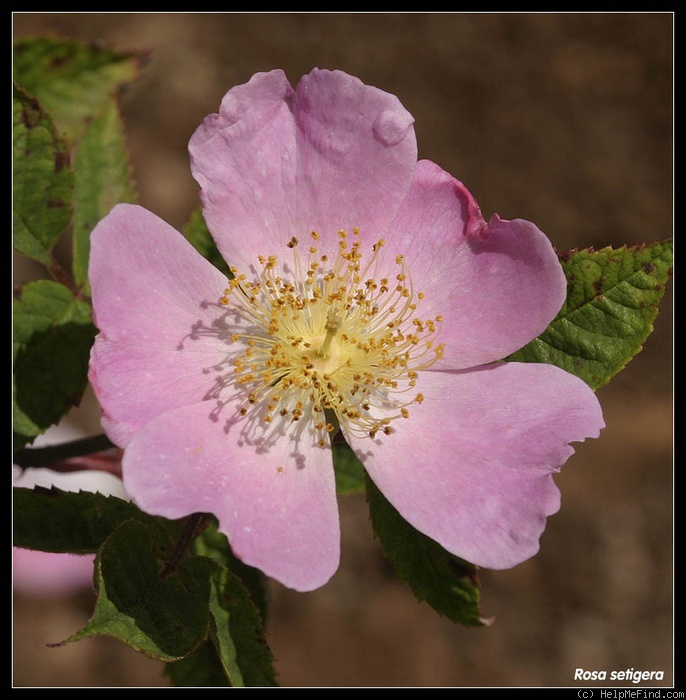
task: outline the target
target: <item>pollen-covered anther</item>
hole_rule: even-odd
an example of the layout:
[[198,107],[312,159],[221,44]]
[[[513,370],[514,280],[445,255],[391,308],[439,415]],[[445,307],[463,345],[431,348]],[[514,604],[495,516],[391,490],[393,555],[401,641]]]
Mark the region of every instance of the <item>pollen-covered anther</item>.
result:
[[258,276],[251,280],[232,267],[233,278],[218,301],[243,317],[240,326],[251,331],[231,334],[231,344],[239,347],[233,358],[233,381],[246,398],[238,413],[248,417],[257,410],[263,424],[273,424],[276,431],[285,421],[309,426],[317,444],[329,445],[329,436],[335,429],[333,422],[322,420],[324,411],[332,411],[344,432],[360,436],[392,435],[392,420],[412,418],[408,406],[422,404],[423,394],[406,395],[419,383],[419,373],[444,356],[444,345],[438,342],[442,317],[425,318],[419,315],[425,294],[414,290],[410,270],[403,255],[382,256],[385,240],[379,239],[365,250],[359,229],[354,228],[351,235],[344,229],[338,230],[334,253],[320,250],[320,236],[315,230],[310,233],[312,244],[301,253],[295,235],[285,242],[288,260],[272,255],[258,255]]

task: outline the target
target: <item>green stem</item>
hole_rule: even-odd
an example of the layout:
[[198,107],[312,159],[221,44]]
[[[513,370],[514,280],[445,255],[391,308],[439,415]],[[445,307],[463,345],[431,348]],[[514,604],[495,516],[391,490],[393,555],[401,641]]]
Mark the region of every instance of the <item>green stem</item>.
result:
[[88,455],[115,447],[111,441],[103,434],[66,443],[38,448],[22,448],[13,455],[13,463],[23,468],[28,467],[37,467],[47,465],[74,457]]

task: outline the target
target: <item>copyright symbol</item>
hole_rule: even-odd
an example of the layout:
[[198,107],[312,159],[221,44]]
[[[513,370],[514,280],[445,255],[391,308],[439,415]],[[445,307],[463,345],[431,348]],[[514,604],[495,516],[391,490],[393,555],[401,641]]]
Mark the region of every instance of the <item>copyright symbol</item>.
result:
[[593,697],[593,691],[591,690],[578,690],[577,694],[579,698],[589,699]]

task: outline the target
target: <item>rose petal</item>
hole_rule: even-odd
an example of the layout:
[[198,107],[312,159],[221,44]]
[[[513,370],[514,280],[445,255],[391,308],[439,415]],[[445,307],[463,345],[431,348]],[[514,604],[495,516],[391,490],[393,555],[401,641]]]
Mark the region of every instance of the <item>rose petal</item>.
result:
[[106,416],[104,422],[108,435],[117,445],[124,446],[134,432],[156,416],[173,408],[203,400],[211,389],[213,381],[207,370],[226,359],[228,330],[216,326],[221,314],[217,303],[226,286],[226,278],[195,251],[182,235],[152,213],[138,206],[118,205],[96,227],[92,235],[89,272],[96,323],[100,331],[91,353],[89,377]]
[[336,234],[339,229],[350,231],[357,226],[365,238],[372,238],[372,242],[381,237],[395,215],[410,186],[416,165],[417,149],[413,126],[414,119],[394,95],[364,84],[357,78],[340,71],[315,70],[302,78],[297,87],[293,105],[297,126],[297,221],[305,232],[315,230],[337,243]]
[[233,88],[223,98],[219,113],[209,115],[191,137],[189,149],[192,174],[200,186],[204,218],[224,259],[245,273],[256,263],[258,255],[273,255],[280,251],[295,233],[296,177],[295,123],[290,105],[293,90],[282,70],[255,74],[248,83]]
[[271,435],[248,422],[240,424],[213,414],[211,401],[165,413],[137,432],[125,451],[123,465],[125,489],[145,512],[174,519],[196,512],[213,513],[219,520],[220,528],[228,537],[234,553],[245,562],[297,590],[310,590],[325,584],[338,568],[340,539],[334,477],[330,450],[317,447],[296,429],[286,436],[277,426]]
[[416,144],[411,116],[393,95],[365,85],[358,79],[339,71],[314,70],[300,81],[294,94],[282,71],[257,74],[250,81],[229,91],[222,101],[219,113],[208,116],[192,137],[189,145],[192,173],[200,185],[205,219],[225,260],[247,273],[261,256],[282,254],[292,237],[304,238],[314,229],[320,234],[320,251],[329,253],[337,244],[336,234],[341,227],[350,231],[356,226],[375,239],[382,235],[398,209],[410,185],[416,163]]
[[444,359],[433,368],[464,369],[504,358],[542,333],[562,306],[566,293],[566,280],[557,256],[549,240],[536,226],[524,220],[504,221],[495,216],[486,225],[475,201],[463,185],[433,163],[421,160],[411,190],[388,235],[388,256],[403,252],[415,291],[422,291],[426,296],[419,306],[418,315],[426,319],[440,314],[443,319],[439,341],[446,345]]
[[511,567],[536,554],[547,516],[559,510],[559,493],[552,476],[573,452],[568,443],[596,436],[604,425],[601,410],[593,391],[579,379],[552,365],[506,363],[479,368],[468,372],[422,372],[417,385],[425,397],[423,404],[410,407],[409,419],[392,421],[393,434],[382,441],[348,439],[377,486],[408,522],[453,553],[477,565],[495,569]]

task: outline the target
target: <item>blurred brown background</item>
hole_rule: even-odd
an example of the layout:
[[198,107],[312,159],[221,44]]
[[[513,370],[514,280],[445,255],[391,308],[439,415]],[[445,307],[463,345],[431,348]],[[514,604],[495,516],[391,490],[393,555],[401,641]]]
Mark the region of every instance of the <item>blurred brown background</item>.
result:
[[[122,104],[142,204],[180,228],[197,205],[197,189],[188,169],[187,140],[205,115],[216,110],[225,91],[259,71],[282,67],[294,83],[314,66],[342,69],[398,96],[415,117],[420,156],[434,160],[465,183],[477,199],[486,218],[495,211],[505,218],[528,218],[544,229],[560,252],[573,247],[637,244],[672,237],[673,17],[670,13],[614,14],[315,14],[14,14],[15,37],[47,33],[100,42],[121,51],[153,51],[141,79],[127,91]],[[483,613],[497,618],[491,628],[463,629],[439,617],[398,582],[372,537],[363,497],[347,497],[342,501],[343,555],[341,568],[329,585],[313,593],[299,594],[273,585],[269,637],[283,686],[574,686],[575,668],[663,670],[665,686],[673,684],[672,457],[672,311],[670,286],[654,331],[643,352],[599,394],[608,424],[600,439],[580,446],[557,479],[563,494],[563,510],[550,519],[539,556],[508,572],[481,572]],[[63,639],[85,623],[93,606],[91,599],[37,600],[17,595],[14,604],[14,685],[19,686],[165,686],[162,666],[109,639],[95,639],[52,650],[44,644]]]

